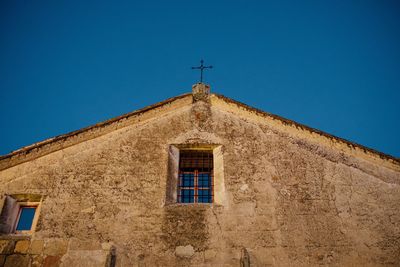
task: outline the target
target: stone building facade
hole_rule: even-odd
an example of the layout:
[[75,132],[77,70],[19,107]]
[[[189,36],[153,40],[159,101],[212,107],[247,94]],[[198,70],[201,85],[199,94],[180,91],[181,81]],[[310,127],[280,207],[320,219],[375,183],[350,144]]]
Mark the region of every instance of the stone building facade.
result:
[[[0,266],[100,266],[104,267],[121,266],[204,266],[400,266],[400,160],[305,126],[252,108],[220,95],[210,93],[206,84],[195,84],[191,94],[185,94],[99,124],[26,147],[0,158],[0,232]],[[210,151],[213,161],[213,194],[211,203],[180,203],[178,184],[182,151],[206,151]],[[31,231],[17,231],[22,209],[28,202],[36,208]]]

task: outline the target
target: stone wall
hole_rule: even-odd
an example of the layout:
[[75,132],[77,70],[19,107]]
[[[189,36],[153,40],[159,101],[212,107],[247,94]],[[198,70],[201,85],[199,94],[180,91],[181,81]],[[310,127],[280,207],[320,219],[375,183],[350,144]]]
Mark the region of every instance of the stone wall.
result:
[[111,243],[102,243],[88,242],[84,240],[74,239],[47,238],[42,240],[27,238],[9,238],[0,240],[0,266],[10,267],[25,266],[37,267],[42,266],[46,267],[55,266],[112,266],[113,257],[115,257],[114,248]]
[[[279,127],[253,114],[243,115],[243,111],[199,101],[122,128],[1,171],[0,194],[38,194],[43,196],[40,215],[35,234],[18,241],[15,236],[0,236],[1,260],[8,266],[103,266],[321,266],[400,266],[400,184],[399,165],[352,155],[331,147],[313,138],[306,138],[298,134],[302,129]],[[166,194],[168,186],[168,153],[171,144],[216,144],[221,146],[225,188],[224,202],[217,205],[201,204],[194,205],[166,204]]]

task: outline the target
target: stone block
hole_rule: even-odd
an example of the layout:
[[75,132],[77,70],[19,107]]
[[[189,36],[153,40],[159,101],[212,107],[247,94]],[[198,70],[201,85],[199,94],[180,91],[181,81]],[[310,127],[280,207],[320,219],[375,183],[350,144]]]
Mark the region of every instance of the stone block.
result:
[[175,255],[179,257],[185,258],[189,258],[193,256],[194,254],[194,248],[190,245],[186,245],[188,246],[180,246],[176,247],[175,251]]
[[96,240],[83,240],[75,238],[74,238],[70,240],[70,245],[69,249],[72,250],[98,250],[102,248],[100,242]]
[[9,254],[13,253],[14,249],[15,241],[13,240],[0,240],[0,254]]
[[14,254],[14,255],[7,256],[4,266],[5,267],[29,267],[30,265],[30,257],[27,255]]
[[44,253],[44,254],[53,256],[60,255],[64,255],[66,252],[68,248],[68,240],[58,239],[50,239],[45,242]]
[[192,86],[193,98],[193,102],[200,101],[198,100],[207,101],[210,93],[210,86],[203,83],[198,83]]
[[237,203],[233,208],[233,212],[238,215],[247,216],[254,216],[255,212],[256,203],[254,202],[244,202],[240,203]]
[[216,257],[217,253],[215,250],[208,250],[204,251],[204,257],[205,261],[210,261]]
[[32,255],[32,258],[31,267],[42,267],[44,260],[43,256],[41,255]]
[[15,246],[14,252],[16,253],[25,254],[27,253],[29,248],[30,242],[29,240],[20,240],[22,241],[17,241],[16,245]]
[[60,266],[63,267],[81,266],[90,267],[106,266],[107,258],[107,254],[105,251],[101,250],[90,250],[88,251],[84,250],[78,251],[80,250],[70,250],[67,254],[62,257],[62,262]]
[[60,264],[60,256],[46,256],[46,258],[45,258],[43,263],[43,267],[58,267]]
[[29,251],[30,254],[42,254],[43,252],[44,245],[44,241],[42,240],[33,240],[31,243],[31,245]]

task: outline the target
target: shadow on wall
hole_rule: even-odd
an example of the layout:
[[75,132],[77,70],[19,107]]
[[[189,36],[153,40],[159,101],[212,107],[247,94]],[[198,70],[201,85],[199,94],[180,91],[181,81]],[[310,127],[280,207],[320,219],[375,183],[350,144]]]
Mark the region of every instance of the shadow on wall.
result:
[[167,248],[174,251],[176,247],[181,246],[191,245],[198,251],[204,251],[207,247],[208,234],[206,220],[206,207],[199,205],[192,206],[177,205],[175,206],[166,206],[162,226],[162,240]]

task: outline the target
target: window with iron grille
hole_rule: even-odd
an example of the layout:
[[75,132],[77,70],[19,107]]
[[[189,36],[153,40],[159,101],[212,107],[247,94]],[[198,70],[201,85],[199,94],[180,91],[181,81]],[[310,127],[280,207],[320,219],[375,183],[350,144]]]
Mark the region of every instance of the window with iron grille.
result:
[[181,203],[213,203],[213,151],[182,150],[181,149],[179,159],[178,200]]

